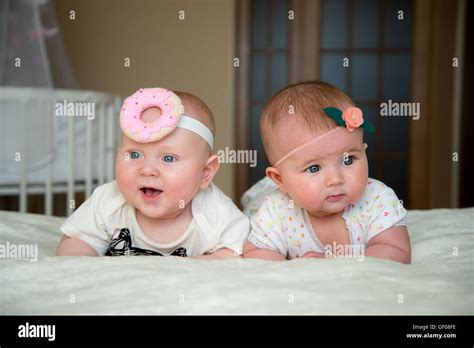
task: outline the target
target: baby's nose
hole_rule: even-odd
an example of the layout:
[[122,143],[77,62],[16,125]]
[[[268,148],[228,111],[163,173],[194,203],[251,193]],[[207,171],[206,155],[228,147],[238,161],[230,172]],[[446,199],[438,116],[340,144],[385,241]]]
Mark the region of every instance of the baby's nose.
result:
[[344,183],[344,178],[340,169],[336,168],[334,168],[334,169],[328,172],[326,176],[326,185],[329,186],[333,186],[340,185]]
[[144,163],[141,167],[139,172],[140,172],[141,175],[148,176],[157,177],[159,176],[159,172],[155,165],[154,166],[148,163]]

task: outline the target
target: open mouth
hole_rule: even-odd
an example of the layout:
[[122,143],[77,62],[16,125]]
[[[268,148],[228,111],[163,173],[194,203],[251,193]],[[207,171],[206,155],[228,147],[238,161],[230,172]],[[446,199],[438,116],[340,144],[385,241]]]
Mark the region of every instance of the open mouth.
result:
[[143,187],[139,189],[143,192],[143,193],[146,198],[155,198],[159,196],[163,191],[161,190],[149,187]]

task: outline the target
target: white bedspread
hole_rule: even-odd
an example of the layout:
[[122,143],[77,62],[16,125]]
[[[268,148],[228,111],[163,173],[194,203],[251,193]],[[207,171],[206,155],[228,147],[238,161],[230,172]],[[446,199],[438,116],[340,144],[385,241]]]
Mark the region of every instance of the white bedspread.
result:
[[55,247],[61,236],[58,227],[63,219],[30,214],[0,212],[0,245],[38,244],[39,257],[37,261],[14,258],[0,258],[0,314],[474,314],[473,292],[474,208],[454,210],[410,211],[407,220],[413,248],[412,265],[404,265],[389,261],[367,258],[362,262],[352,259],[308,259],[277,263],[257,260],[204,261],[175,257],[54,257]]

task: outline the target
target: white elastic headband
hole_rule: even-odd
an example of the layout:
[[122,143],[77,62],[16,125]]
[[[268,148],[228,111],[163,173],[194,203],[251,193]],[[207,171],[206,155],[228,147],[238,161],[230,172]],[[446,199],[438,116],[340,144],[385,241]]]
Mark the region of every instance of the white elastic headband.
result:
[[203,138],[209,145],[212,151],[213,147],[214,136],[211,131],[201,122],[189,116],[181,115],[177,127],[189,130],[193,132]]

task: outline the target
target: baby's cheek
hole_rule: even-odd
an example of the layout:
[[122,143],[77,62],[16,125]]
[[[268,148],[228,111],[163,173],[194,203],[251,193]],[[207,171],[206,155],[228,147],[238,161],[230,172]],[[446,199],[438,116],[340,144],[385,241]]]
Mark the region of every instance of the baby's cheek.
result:
[[132,189],[132,186],[134,177],[133,172],[129,166],[125,165],[121,164],[123,165],[118,165],[116,168],[116,180],[120,191],[125,195],[126,195],[126,193]]
[[300,204],[304,209],[309,210],[314,210],[314,206],[316,202],[314,198],[314,195],[308,190],[301,194],[300,199],[302,203]]
[[306,183],[300,180],[293,195],[291,195],[298,205],[307,210],[315,210],[315,205],[317,205],[319,200],[318,199],[319,195],[321,191],[318,190],[318,186],[314,183]]
[[173,201],[182,202],[187,202],[191,200],[198,189],[199,185],[198,179],[198,175],[195,173],[188,173],[191,175],[185,175],[170,171],[162,174],[162,180],[171,197]]
[[123,159],[118,155],[116,156],[115,169],[115,174],[117,181],[122,180],[125,172],[126,174],[126,169],[127,169]]
[[366,169],[362,166],[358,169],[356,175],[352,176],[351,181],[352,200],[355,201],[359,199],[363,194],[367,185],[368,178],[368,174]]

